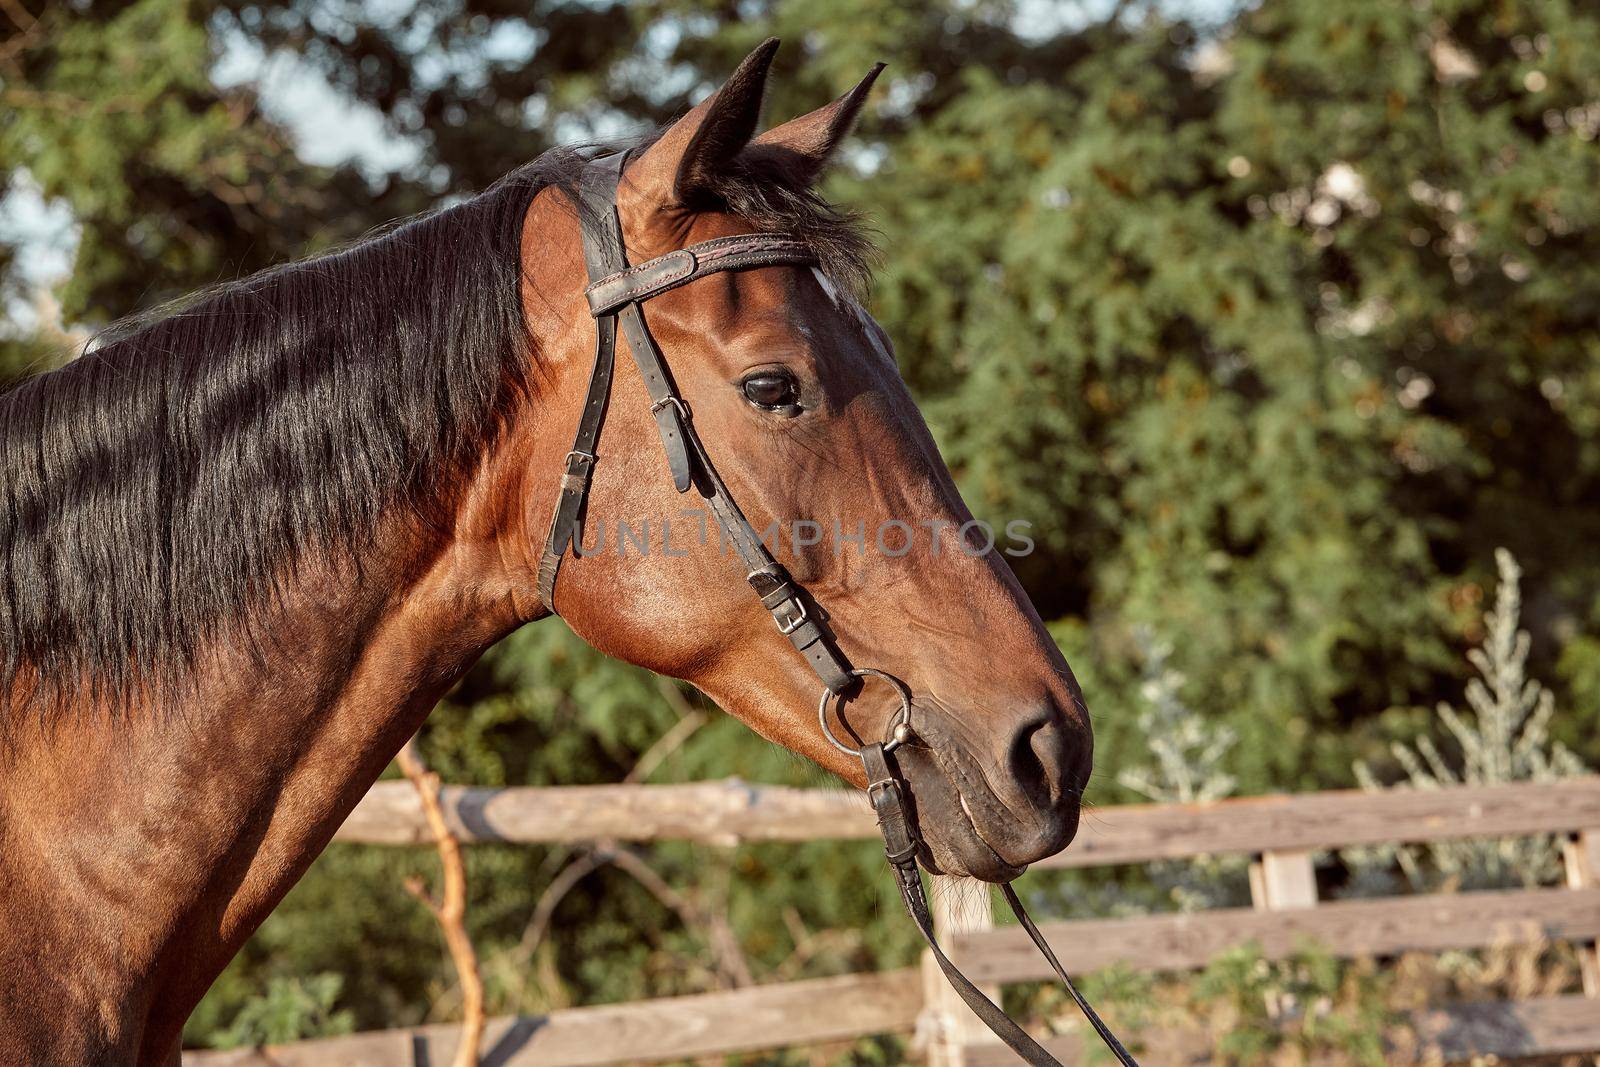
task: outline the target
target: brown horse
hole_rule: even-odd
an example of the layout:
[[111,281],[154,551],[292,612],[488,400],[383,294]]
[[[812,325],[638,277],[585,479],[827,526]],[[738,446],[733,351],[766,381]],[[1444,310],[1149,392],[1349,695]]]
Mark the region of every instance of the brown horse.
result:
[[[0,401],[0,1064],[173,1064],[186,1015],[436,703],[492,643],[550,612],[535,577],[595,344],[572,187],[584,157],[555,151],[469,201],[342,252],[217,289],[158,319],[125,328],[64,369],[28,381]],[[872,77],[829,106],[753,137],[771,48],[763,45],[720,91],[631,154],[616,201],[627,253],[637,263],[695,242],[758,230],[803,240],[821,266],[765,266],[713,275],[652,299],[649,324],[722,476],[757,530],[802,519],[861,540],[789,538],[780,555],[828,617],[848,658],[892,672],[914,693],[917,740],[899,751],[930,868],[1000,881],[1070,841],[1092,753],[1088,718],[1071,673],[1000,553],[949,540],[971,518],[896,370],[886,339],[851,295],[865,272],[865,241],[811,186],[858,113]],[[816,723],[817,679],[770,620],[715,537],[696,537],[664,464],[641,377],[619,367],[587,505],[591,526],[673,527],[671,550],[595,549],[565,561],[557,600],[571,628],[609,655],[689,681],[760,733],[860,785],[863,769],[824,741]],[[877,738],[899,707],[893,691],[873,683],[844,712],[859,737]]]

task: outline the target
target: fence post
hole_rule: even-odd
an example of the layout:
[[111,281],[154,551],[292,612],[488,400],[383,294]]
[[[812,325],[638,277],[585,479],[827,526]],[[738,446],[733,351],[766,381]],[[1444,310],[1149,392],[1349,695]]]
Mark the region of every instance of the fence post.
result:
[[1252,901],[1255,910],[1279,911],[1315,907],[1318,901],[1314,868],[1309,850],[1271,851],[1262,854],[1259,860],[1251,863],[1249,872]]
[[[931,1067],[964,1067],[966,1047],[972,1045],[999,1041],[961,1000],[948,983],[930,952],[924,951],[922,961],[924,1006],[917,1028],[917,1038]],[[993,912],[989,886],[979,880],[934,877],[931,903],[937,934],[948,951],[952,946],[952,939],[959,934],[994,929]],[[998,1004],[1000,997],[1000,985],[979,983],[978,988]]]
[[[1600,885],[1600,829],[1581,831],[1562,841],[1566,885],[1570,888],[1586,888]],[[1579,957],[1584,994],[1590,998],[1600,997],[1600,955],[1594,942],[1574,945]]]
[[[1249,868],[1249,881],[1253,907],[1259,911],[1284,911],[1316,907],[1318,897],[1314,869],[1310,851],[1304,850],[1264,852],[1257,861],[1252,861]],[[1279,1018],[1295,1006],[1270,993],[1266,1007],[1271,1018]]]

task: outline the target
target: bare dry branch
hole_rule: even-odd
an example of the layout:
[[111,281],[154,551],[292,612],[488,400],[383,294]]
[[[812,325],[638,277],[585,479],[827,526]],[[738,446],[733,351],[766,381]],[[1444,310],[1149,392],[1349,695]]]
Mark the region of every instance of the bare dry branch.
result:
[[781,982],[799,977],[810,962],[823,953],[847,955],[859,949],[863,940],[859,930],[849,929],[827,930],[815,932],[808,929],[798,911],[792,907],[786,907],[782,914],[782,919],[794,945],[792,953],[772,971],[772,975]]
[[441,860],[443,875],[443,891],[440,900],[430,896],[421,877],[407,878],[405,888],[427,906],[440,926],[462,990],[462,1019],[461,1038],[453,1062],[453,1067],[476,1067],[485,1024],[483,988],[475,951],[465,926],[466,880],[460,844],[448,827],[439,800],[440,781],[438,775],[429,771],[418,754],[413,739],[400,750],[397,762],[418,793]]
[[597,851],[578,857],[559,872],[541,896],[514,952],[514,959],[519,963],[530,961],[547,935],[555,910],[567,894],[587,875],[607,862],[609,857]]
[[[635,878],[692,927],[704,926],[730,985],[752,985],[754,980],[735,936],[724,921],[720,928],[668,885],[640,857],[624,851],[614,839],[600,839],[595,845],[563,866],[540,897],[519,941],[511,952],[512,965],[525,989],[525,972],[548,935],[555,911],[563,899],[590,873],[613,862]],[[643,782],[663,761],[686,742],[711,716],[689,704],[674,684],[658,678],[658,686],[679,715],[679,720],[647,749],[622,781],[628,784]]]
[[632,877],[667,907],[677,913],[686,926],[703,929],[712,950],[718,958],[719,967],[730,986],[739,987],[754,985],[754,979],[736,936],[723,917],[698,907],[674,889],[642,858],[628,849],[616,849],[610,857],[612,863]]
[[709,721],[709,716],[701,710],[688,708],[673,726],[646,750],[623,780],[628,784],[644,781],[667,758],[687,741],[698,729]]

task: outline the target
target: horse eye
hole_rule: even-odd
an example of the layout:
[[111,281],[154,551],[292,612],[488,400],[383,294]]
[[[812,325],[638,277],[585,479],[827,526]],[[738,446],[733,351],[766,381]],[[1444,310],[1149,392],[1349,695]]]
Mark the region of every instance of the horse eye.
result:
[[775,410],[797,406],[799,399],[798,385],[789,374],[765,372],[746,377],[740,384],[747,401],[762,409]]

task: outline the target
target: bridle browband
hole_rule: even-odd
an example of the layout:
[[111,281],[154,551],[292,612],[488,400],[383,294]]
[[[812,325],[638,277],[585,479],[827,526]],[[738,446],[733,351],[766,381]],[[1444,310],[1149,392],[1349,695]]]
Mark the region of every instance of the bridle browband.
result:
[[[619,322],[646,387],[675,487],[681,493],[696,487],[739,558],[748,581],[778,627],[816,672],[824,687],[818,713],[821,729],[828,742],[862,761],[868,782],[867,789],[906,908],[955,992],[1000,1039],[1034,1067],[1062,1067],[1058,1061],[958,970],[938,944],[917,863],[919,839],[906,809],[904,789],[891,755],[914,736],[910,690],[894,676],[871,668],[853,668],[838,649],[816,606],[771,553],[733,500],[694,429],[687,404],[678,393],[643,317],[642,302],[709,274],[778,265],[817,265],[817,257],[803,241],[781,235],[753,233],[705,241],[631,267],[627,262],[615,198],[627,155],[624,151],[589,162],[578,188],[578,211],[589,283],[585,291],[597,327],[594,363],[573,446],[566,456],[558,501],[538,571],[538,585],[543,604],[554,613],[556,582],[568,548],[580,553],[582,516],[592,477],[614,370]],[[853,748],[836,738],[828,723],[829,705],[853,692],[869,677],[881,678],[895,689],[901,701],[887,740]],[[1008,904],[1100,1036],[1125,1067],[1138,1066],[1076,988],[1022,906],[1010,883],[1001,887]]]

